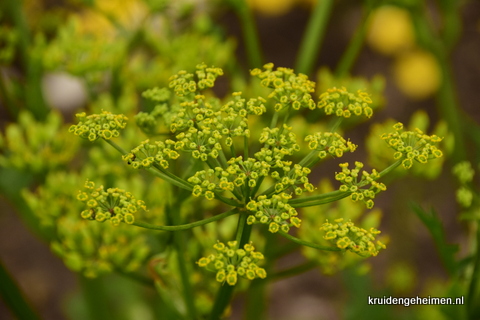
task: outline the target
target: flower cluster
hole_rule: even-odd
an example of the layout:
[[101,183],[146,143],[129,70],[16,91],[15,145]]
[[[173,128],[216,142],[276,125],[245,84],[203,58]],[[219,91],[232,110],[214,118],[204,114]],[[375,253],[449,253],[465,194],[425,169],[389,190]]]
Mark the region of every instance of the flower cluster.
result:
[[125,129],[127,117],[123,115],[116,115],[106,111],[102,111],[102,113],[98,114],[87,115],[83,112],[75,115],[79,119],[79,123],[70,127],[68,131],[83,138],[92,141],[92,142],[100,138],[108,140],[112,138],[117,137],[120,135],[119,129]]
[[478,196],[472,188],[471,183],[473,179],[475,172],[472,167],[470,162],[464,161],[457,164],[453,167],[452,171],[461,185],[456,192],[456,196],[457,202],[465,208],[468,208],[472,206],[472,204],[478,201]]
[[257,265],[258,262],[264,259],[264,257],[262,253],[256,251],[252,243],[245,244],[243,249],[241,248],[237,248],[237,241],[229,241],[226,246],[224,243],[218,241],[213,247],[217,252],[217,254],[212,254],[206,257],[202,257],[197,263],[200,267],[204,267],[208,270],[216,272],[216,280],[222,283],[226,282],[232,286],[236,284],[238,276],[251,280],[258,278],[264,279],[267,275],[265,269],[261,268]]
[[181,71],[174,75],[169,79],[169,87],[172,88],[177,96],[182,97],[193,94],[199,90],[202,90],[213,87],[215,81],[218,76],[223,75],[223,70],[220,68],[208,67],[203,63],[196,66],[196,74],[188,73],[185,71]]
[[271,166],[264,161],[258,161],[253,158],[249,158],[245,160],[241,157],[236,158],[231,158],[227,163],[228,165],[226,169],[219,167],[212,169],[203,170],[196,172],[194,176],[191,177],[187,180],[194,185],[193,191],[193,195],[198,197],[202,195],[210,200],[214,198],[214,192],[228,191],[235,192],[241,187],[245,185],[251,188],[257,187],[257,181],[262,177],[266,177],[269,173]]
[[0,167],[7,168],[14,168],[32,173],[44,172],[70,163],[74,157],[79,145],[77,138],[70,135],[58,134],[67,128],[62,127],[61,115],[53,111],[49,113],[44,122],[36,121],[33,115],[27,111],[21,111],[18,116],[18,122],[9,124],[5,129],[4,133],[0,132]]
[[271,233],[275,233],[279,231],[288,232],[291,226],[299,227],[302,221],[297,217],[298,213],[293,207],[288,204],[288,200],[291,199],[290,194],[282,193],[278,195],[274,195],[270,198],[264,195],[258,197],[257,200],[253,200],[248,203],[246,209],[254,213],[247,218],[247,223],[251,225],[256,223],[267,224],[269,225],[269,230]]
[[[355,169],[348,169],[349,163],[343,163],[339,165],[343,170],[335,175],[335,179],[343,183],[338,190],[345,192],[351,192],[350,198],[354,201],[363,201],[370,210],[374,205],[373,199],[378,192],[387,190],[385,184],[375,181],[380,178],[379,174],[374,168],[371,173],[362,170],[361,178],[359,177],[360,171],[363,167],[363,163],[359,162],[355,162]],[[367,185],[371,186],[367,189],[363,189],[363,187]]]
[[171,148],[175,148],[175,142],[171,140],[167,140],[164,142],[160,141],[156,141],[152,143],[148,140],[144,140],[140,145],[133,149],[127,154],[122,156],[122,159],[125,161],[135,169],[146,168],[150,167],[154,164],[158,164],[165,169],[169,167],[168,159],[176,159],[179,157],[179,153]]
[[[308,176],[312,171],[307,167],[303,167],[299,164],[295,164],[292,170],[291,166],[291,162],[281,162],[277,161],[277,166],[281,168],[285,174],[282,175],[279,171],[274,171],[271,173],[271,177],[278,181],[275,185],[275,192],[279,193],[291,187],[292,187],[296,195],[301,195],[304,191],[311,192],[314,190],[314,186],[309,182]],[[303,184],[303,188],[299,187],[298,184]]]
[[318,108],[324,108],[326,115],[334,114],[339,117],[349,118],[352,114],[358,116],[363,114],[368,118],[372,117],[373,111],[371,107],[372,101],[368,94],[360,90],[357,91],[357,95],[350,93],[343,87],[339,89],[336,87],[329,89],[319,97]]
[[308,147],[312,150],[319,151],[318,156],[319,158],[323,159],[329,154],[335,157],[339,157],[343,156],[344,152],[354,152],[358,146],[347,140],[337,133],[327,132],[318,132],[313,135],[308,135],[305,139],[308,143]]
[[311,94],[315,89],[315,83],[309,80],[307,76],[303,74],[295,74],[292,69],[279,67],[274,72],[273,67],[274,67],[273,63],[264,64],[264,71],[256,68],[251,71],[251,75],[260,78],[262,86],[273,89],[272,93],[267,97],[275,99],[276,103],[274,108],[277,112],[291,107],[292,109],[297,110],[304,108],[315,109],[316,107],[315,103],[312,98]]
[[84,186],[87,191],[78,191],[77,199],[85,203],[89,208],[81,212],[81,217],[85,219],[95,220],[99,222],[110,220],[112,225],[117,226],[122,222],[129,224],[134,223],[134,214],[140,209],[147,210],[144,201],[140,200],[136,200],[134,196],[129,192],[118,188],[110,188],[105,191],[103,185],[95,189],[95,182],[87,180]]
[[443,153],[435,146],[443,139],[435,135],[429,136],[425,134],[418,128],[413,131],[403,131],[403,123],[397,123],[393,126],[395,132],[382,134],[381,138],[387,142],[389,146],[395,150],[394,159],[403,159],[402,164],[405,169],[411,168],[414,160],[424,164],[428,162],[428,160],[442,157]]
[[264,144],[264,149],[271,149],[274,155],[273,158],[280,159],[287,155],[291,155],[295,152],[299,152],[300,148],[296,141],[296,135],[292,132],[292,128],[284,124],[282,128],[273,128],[267,127],[263,129],[259,139],[260,143]]
[[381,249],[385,249],[387,247],[381,241],[377,241],[374,245],[375,236],[382,233],[374,228],[370,228],[368,231],[362,228],[356,227],[352,221],[344,222],[342,218],[340,219],[335,219],[333,224],[327,221],[320,229],[325,232],[324,239],[328,240],[335,244],[339,248],[346,251],[347,250],[354,252],[361,256],[365,257],[376,256]]

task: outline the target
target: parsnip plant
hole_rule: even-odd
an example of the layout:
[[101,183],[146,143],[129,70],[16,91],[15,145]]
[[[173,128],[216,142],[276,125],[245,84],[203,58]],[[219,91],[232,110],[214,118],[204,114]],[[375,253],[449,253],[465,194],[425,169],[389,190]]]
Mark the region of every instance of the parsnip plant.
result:
[[[387,246],[378,238],[380,231],[373,227],[366,229],[356,226],[354,222],[340,217],[334,220],[312,221],[324,240],[320,243],[308,241],[289,234],[303,223],[299,208],[319,206],[348,197],[353,201],[363,202],[367,209],[372,209],[377,194],[387,189],[380,179],[399,166],[409,170],[414,163],[425,164],[432,159],[443,157],[436,145],[442,140],[437,135],[429,136],[420,130],[404,131],[401,123],[394,124],[392,132],[380,136],[392,150],[395,161],[382,170],[365,170],[362,162],[339,164],[340,170],[331,174],[339,183],[338,190],[324,193],[316,193],[315,180],[312,170],[326,158],[341,158],[345,153],[355,151],[357,146],[338,132],[343,119],[353,117],[371,117],[373,113],[369,94],[360,90],[354,94],[343,88],[333,88],[321,94],[315,93],[315,84],[304,75],[287,68],[274,68],[273,64],[266,64],[263,69],[253,69],[250,74],[259,80],[259,85],[269,90],[264,96],[245,98],[241,92],[234,92],[224,100],[218,99],[210,89],[214,87],[217,77],[224,73],[221,69],[199,64],[194,72],[181,71],[171,77],[168,88],[155,88],[144,92],[145,98],[155,101],[157,105],[152,112],[137,114],[136,124],[151,137],[128,151],[113,141],[127,124],[125,115],[115,115],[105,111],[99,114],[77,114],[79,123],[71,126],[69,131],[92,142],[102,139],[119,151],[125,165],[137,170],[145,170],[170,184],[172,188],[164,210],[171,216],[171,225],[147,223],[144,218],[149,204],[137,199],[130,191],[114,187],[97,186],[93,180],[87,180],[83,189],[76,198],[84,203],[85,209],[80,213],[83,218],[111,224],[117,226],[123,223],[148,229],[177,232],[202,226],[235,215],[237,219],[234,232],[229,239],[217,239],[210,244],[214,250],[203,249],[196,265],[216,274],[212,278],[220,283],[215,302],[206,308],[196,306],[192,300],[191,283],[188,274],[181,275],[188,317],[197,318],[197,308],[207,309],[212,319],[221,317],[240,278],[249,280],[268,278],[268,271],[261,265],[275,245],[259,250],[256,241],[263,242],[262,238],[269,233],[278,234],[295,243],[322,251],[352,252],[363,257],[375,256]],[[319,108],[335,120],[329,131],[298,136],[290,121],[298,113],[308,118],[308,112]],[[180,217],[178,208],[188,204],[188,197],[201,199],[188,217]],[[180,274],[186,272],[188,268],[178,266]],[[165,191],[160,189],[157,196],[162,197]],[[183,248],[177,242],[176,249]],[[175,236],[173,241],[182,241]]]

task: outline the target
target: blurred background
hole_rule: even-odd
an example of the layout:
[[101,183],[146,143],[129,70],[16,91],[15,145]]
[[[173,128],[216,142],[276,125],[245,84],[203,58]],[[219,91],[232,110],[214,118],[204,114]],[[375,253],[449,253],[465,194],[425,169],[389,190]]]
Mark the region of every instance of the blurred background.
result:
[[[266,297],[267,319],[352,319],[360,314],[371,319],[463,319],[479,319],[476,307],[442,306],[367,306],[368,296],[464,296],[474,300],[478,293],[470,278],[477,270],[478,177],[461,180],[461,172],[478,172],[480,160],[480,117],[478,95],[480,76],[480,2],[473,0],[456,1],[256,0],[241,1],[189,0],[170,1],[166,0],[4,0],[0,6],[0,261],[39,316],[45,319],[86,319],[82,313],[90,283],[80,279],[64,255],[52,252],[52,239],[46,235],[32,211],[38,209],[38,202],[25,200],[25,189],[42,199],[38,187],[56,180],[48,174],[68,166],[79,167],[87,156],[78,153],[76,137],[64,137],[47,152],[44,147],[66,132],[76,113],[82,110],[142,111],[151,108],[140,95],[149,88],[167,86],[169,76],[181,70],[191,70],[200,62],[224,68],[226,76],[215,88],[218,97],[249,86],[246,76],[249,70],[268,62],[308,74],[321,91],[336,86],[361,88],[370,93],[377,107],[371,121],[351,124],[344,133],[361,147],[345,161],[360,159],[372,167],[386,167],[385,148],[374,139],[397,121],[443,137],[444,158],[426,169],[421,167],[406,174],[402,172],[387,180],[388,190],[377,197],[375,209],[381,220],[379,228],[388,238],[387,250],[356,267],[346,266],[332,272],[317,267],[309,268],[303,273],[270,283]],[[121,303],[132,305],[124,319],[153,319],[157,315],[136,299],[123,292],[144,290],[117,275],[103,275],[107,283],[105,304],[114,309]],[[309,253],[297,251],[281,258],[275,266],[278,270],[288,269],[305,260]],[[232,319],[243,319],[247,292],[237,295],[232,305]],[[319,180],[328,177],[338,168],[336,163],[327,163],[315,173]],[[0,299],[0,319],[15,319],[4,301]],[[455,166],[466,161],[470,164],[452,174]],[[314,33],[314,41],[307,42],[309,31]],[[41,212],[50,211],[46,202]]]

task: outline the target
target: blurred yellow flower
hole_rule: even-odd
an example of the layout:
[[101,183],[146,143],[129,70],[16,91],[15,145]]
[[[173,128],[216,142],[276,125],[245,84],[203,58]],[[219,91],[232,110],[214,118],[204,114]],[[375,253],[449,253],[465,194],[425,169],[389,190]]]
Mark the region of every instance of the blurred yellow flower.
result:
[[408,12],[400,8],[393,6],[382,6],[372,14],[369,24],[369,28],[367,36],[367,41],[372,48],[385,55],[391,55],[399,51],[412,47],[414,43],[414,33],[411,20]]
[[93,9],[84,10],[80,15],[80,33],[86,34],[107,35],[111,36],[115,35],[116,29],[120,26],[126,29],[134,29],[140,25],[142,19],[146,16],[148,9],[142,1],[136,0],[97,0]]
[[399,55],[396,59],[394,66],[394,78],[397,85],[402,92],[411,98],[419,100],[427,98],[438,90],[441,82],[441,71],[435,57],[429,52],[419,50],[415,50]]
[[262,14],[270,16],[277,16],[282,15],[288,12],[292,8],[296,1],[297,0],[247,0],[248,4],[253,10],[257,11]]

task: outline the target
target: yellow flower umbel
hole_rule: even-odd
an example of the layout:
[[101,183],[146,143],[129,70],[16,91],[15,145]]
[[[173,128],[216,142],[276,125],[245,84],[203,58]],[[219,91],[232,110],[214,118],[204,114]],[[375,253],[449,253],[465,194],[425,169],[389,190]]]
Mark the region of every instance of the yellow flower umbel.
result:
[[92,141],[92,142],[100,138],[107,140],[111,139],[120,135],[119,129],[125,129],[127,117],[123,115],[116,115],[107,111],[103,111],[99,114],[86,115],[84,112],[76,114],[76,116],[79,120],[78,125],[72,125],[68,131],[83,138]]
[[217,243],[213,246],[217,253],[216,255],[212,254],[207,257],[202,257],[197,263],[200,267],[204,267],[208,270],[216,272],[216,280],[222,283],[226,282],[233,287],[237,282],[238,276],[251,280],[258,278],[264,279],[267,275],[265,269],[258,267],[257,263],[265,258],[262,253],[254,251],[255,249],[251,243],[245,244],[243,249],[241,248],[237,248],[237,241],[229,241],[226,246],[224,243],[217,241]]
[[291,226],[300,227],[301,221],[297,216],[298,214],[296,210],[287,203],[291,196],[285,193],[282,193],[278,195],[274,195],[270,198],[268,198],[264,195],[258,197],[256,201],[254,200],[250,201],[246,207],[248,211],[255,212],[247,218],[247,224],[268,224],[270,232],[275,233],[280,230],[287,233]]
[[140,200],[136,200],[134,196],[129,192],[118,188],[110,188],[105,191],[103,185],[95,189],[95,182],[86,180],[85,184],[86,192],[80,191],[76,198],[84,203],[90,208],[81,212],[82,218],[86,219],[95,220],[99,222],[103,222],[109,219],[113,226],[117,226],[122,222],[129,224],[133,224],[135,219],[133,214],[137,212],[140,209],[147,210],[144,201]]
[[[348,169],[349,163],[344,163],[338,164],[343,170],[335,175],[335,179],[343,183],[338,190],[345,192],[351,192],[350,198],[354,201],[363,201],[368,209],[370,209],[375,205],[373,200],[378,192],[386,190],[386,186],[382,183],[375,181],[380,178],[379,174],[374,168],[370,174],[366,171],[360,171],[363,167],[363,163],[359,162],[355,162],[355,169]],[[370,185],[368,189],[362,187]]]
[[383,134],[381,138],[387,142],[389,146],[395,150],[394,159],[403,159],[402,164],[405,169],[411,168],[414,160],[423,164],[427,163],[428,160],[442,157],[444,153],[435,146],[443,139],[435,135],[430,136],[425,134],[418,128],[414,131],[403,131],[403,123],[398,123],[393,126],[395,132]]
[[358,90],[356,95],[347,91],[345,87],[339,88],[333,88],[329,89],[319,97],[318,108],[323,108],[327,115],[334,114],[339,117],[349,118],[353,115],[359,116],[363,114],[368,118],[372,117],[373,111],[371,107],[372,101],[368,93],[361,90]]
[[320,229],[325,231],[324,239],[328,240],[334,244],[339,248],[346,251],[349,250],[363,257],[376,256],[381,249],[385,249],[387,247],[380,241],[376,241],[376,245],[373,241],[375,241],[375,236],[382,233],[374,228],[370,228],[370,230],[366,230],[355,226],[352,221],[344,222],[341,217],[340,219],[335,219],[333,224],[327,221]]

